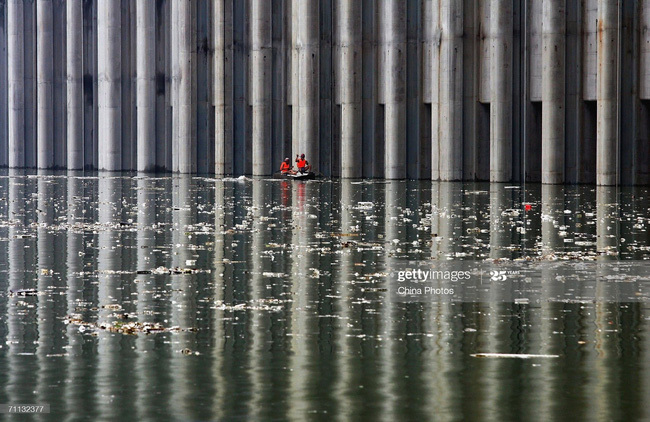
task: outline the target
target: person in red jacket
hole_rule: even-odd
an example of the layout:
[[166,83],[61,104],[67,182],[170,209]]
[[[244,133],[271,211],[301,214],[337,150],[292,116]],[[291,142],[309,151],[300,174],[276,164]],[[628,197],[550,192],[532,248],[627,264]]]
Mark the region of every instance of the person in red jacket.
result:
[[283,174],[293,174],[292,167],[290,164],[290,160],[288,157],[281,163],[280,172]]
[[305,154],[301,154],[300,157],[297,155],[295,160],[297,164],[297,168],[300,173],[305,173],[311,171],[311,166],[309,163],[305,158]]

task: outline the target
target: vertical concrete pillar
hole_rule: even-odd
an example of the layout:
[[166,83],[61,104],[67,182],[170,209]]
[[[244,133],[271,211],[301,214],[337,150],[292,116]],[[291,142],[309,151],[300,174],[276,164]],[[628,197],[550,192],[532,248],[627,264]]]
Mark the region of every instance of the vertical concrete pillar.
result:
[[384,50],[384,61],[383,65],[385,69],[384,84],[385,116],[385,150],[384,154],[385,172],[384,176],[388,179],[402,179],[406,177],[406,67],[406,3],[399,0],[383,0],[382,17],[382,43]]
[[543,40],[542,55],[542,183],[551,184],[563,183],[565,174],[565,60],[566,26],[566,0],[543,0],[542,36]]
[[0,167],[8,167],[8,150],[7,127],[8,109],[9,103],[8,99],[7,74],[8,69],[7,60],[7,21],[6,17],[7,11],[6,4],[8,2],[4,1],[0,3]]
[[294,37],[295,61],[291,64],[296,75],[296,84],[292,86],[292,92],[296,101],[293,106],[293,116],[297,123],[294,127],[297,133],[293,133],[298,150],[293,152],[300,154],[305,154],[313,169],[318,170],[320,143],[319,135],[320,109],[319,105],[320,79],[320,15],[319,0],[301,0],[292,2],[293,17],[292,21]]
[[155,168],[156,160],[155,148],[156,134],[155,113],[156,109],[155,96],[155,57],[153,53],[155,49],[155,2],[148,0],[138,0],[136,6],[136,47],[138,51],[136,56],[137,112],[137,171],[150,171]]
[[174,66],[177,70],[177,105],[173,108],[174,122],[177,126],[175,142],[178,146],[174,149],[178,155],[175,171],[182,173],[196,173],[196,141],[195,137],[196,123],[194,116],[196,93],[193,89],[193,81],[196,57],[194,24],[193,20],[194,16],[193,10],[195,5],[194,0],[179,0],[176,6],[178,12],[172,16],[172,26],[177,28],[177,42],[175,46],[177,50],[174,58],[177,62]]
[[215,175],[232,174],[232,146],[233,138],[232,115],[233,111],[232,96],[232,72],[233,68],[232,43],[232,2],[228,0],[213,0],[212,6],[213,18],[213,43],[214,47],[213,80],[215,115]]
[[8,143],[9,155],[8,160],[10,168],[24,167],[25,161],[25,123],[24,118],[25,108],[24,85],[24,47],[23,0],[9,0],[7,7],[8,49],[8,101],[9,105],[8,114]]
[[440,4],[439,14],[441,34],[440,51],[438,55],[439,94],[439,137],[439,160],[440,180],[462,180],[463,113],[463,0],[442,0]]
[[67,104],[67,170],[81,170],[84,164],[83,133],[83,71],[82,67],[83,43],[83,9],[82,0],[68,0],[66,4],[66,23],[67,27],[66,40]]
[[67,0],[53,0],[53,54],[53,132],[52,136],[53,144],[53,162],[52,166],[57,169],[62,169],[67,167],[67,133],[66,129],[67,121],[67,95],[66,46],[67,38],[66,17],[67,13],[66,6]]
[[252,108],[252,144],[253,154],[252,159],[253,175],[267,175],[272,172],[271,159],[271,90],[272,86],[271,73],[271,9],[272,3],[267,0],[251,0],[250,19],[251,61],[250,80],[249,84]]
[[341,178],[358,178],[362,176],[362,111],[361,107],[362,95],[362,70],[361,66],[362,26],[362,2],[358,0],[337,0],[338,19],[336,23],[338,40],[339,66],[336,70],[338,77],[336,83],[340,93],[341,113]]
[[512,0],[491,0],[491,22],[493,37],[491,52],[491,71],[490,140],[490,181],[501,182],[509,181],[512,175],[512,107],[513,65],[513,5]]
[[97,28],[98,85],[98,166],[100,170],[121,170],[121,137],[122,133],[121,108],[122,99],[121,80],[121,9],[118,2],[99,0],[97,15]]
[[36,46],[37,56],[36,60],[37,70],[37,166],[44,169],[51,168],[53,164],[54,153],[53,148],[53,38],[53,7],[52,0],[38,0],[36,4],[37,23],[36,38]]
[[618,92],[617,74],[619,63],[619,54],[618,50],[619,40],[618,26],[619,0],[598,0],[598,42],[597,55],[598,59],[597,72],[597,148],[596,181],[598,185],[613,185],[617,183],[618,130],[617,108]]

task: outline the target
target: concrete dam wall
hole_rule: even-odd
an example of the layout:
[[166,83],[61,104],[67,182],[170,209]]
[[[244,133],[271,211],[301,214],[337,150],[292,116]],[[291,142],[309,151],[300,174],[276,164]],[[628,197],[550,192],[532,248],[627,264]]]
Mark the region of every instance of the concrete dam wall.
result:
[[525,181],[551,183],[650,184],[650,0],[67,0],[0,0],[0,167],[164,171],[226,175],[268,175],[278,168],[282,159],[304,152],[316,171],[328,177],[402,179]]

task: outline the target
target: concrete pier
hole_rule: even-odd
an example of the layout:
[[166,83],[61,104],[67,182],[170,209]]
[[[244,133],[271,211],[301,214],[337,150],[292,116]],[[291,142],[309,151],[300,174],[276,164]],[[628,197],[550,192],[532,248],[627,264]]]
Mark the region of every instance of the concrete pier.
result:
[[[304,153],[316,172],[326,176],[516,182],[626,184],[649,184],[650,118],[650,61],[649,0],[492,0],[480,2],[443,0],[268,0],[69,0],[0,1],[0,16],[6,16],[6,33],[0,28],[0,133],[6,129],[6,140],[0,139],[0,166],[213,173],[217,175],[268,175],[277,169],[283,157]],[[3,33],[6,38],[7,54],[2,56]]]
[[433,126],[438,132],[437,136],[438,142],[439,176],[440,180],[461,180],[463,173],[463,75],[463,2],[455,0],[446,0],[440,3],[439,15],[440,45],[436,63],[438,76],[438,87],[439,112],[438,124]]
[[173,149],[177,151],[178,159],[174,171],[182,173],[191,173],[196,172],[197,159],[196,142],[196,122],[195,118],[196,92],[193,88],[193,80],[195,76],[196,47],[195,45],[196,35],[194,23],[194,12],[196,5],[194,0],[183,0],[176,2],[176,13],[172,15],[172,26],[177,28],[176,52],[174,56],[175,80],[177,92],[177,100],[173,110],[174,116],[174,122],[177,126],[176,137],[173,142],[177,143]]
[[597,116],[596,181],[598,185],[613,185],[617,183],[618,157],[619,152],[618,145],[620,131],[618,113],[620,60],[619,55],[619,30],[618,25],[620,14],[619,0],[598,0],[598,15],[597,92]]
[[37,84],[37,167],[45,169],[53,167],[54,161],[53,128],[53,115],[54,111],[53,94],[54,75],[53,70],[53,36],[54,38],[52,0],[38,0],[36,4],[37,20],[36,42]]
[[25,128],[24,67],[24,12],[22,0],[11,0],[7,1],[8,54],[8,160],[9,168],[20,168],[25,166]]
[[405,83],[406,61],[406,6],[404,2],[397,0],[381,0],[381,43],[383,51],[384,85],[385,117],[385,149],[384,162],[385,166],[384,177],[388,179],[402,179],[406,177],[406,87]]
[[542,58],[543,67],[542,76],[542,183],[551,184],[563,183],[565,176],[565,76],[566,34],[566,0],[543,0],[543,35]]
[[490,0],[492,33],[493,37],[491,49],[491,75],[490,132],[490,182],[505,182],[512,179],[512,106],[513,74],[513,17],[512,0]]
[[224,175],[232,173],[232,146],[233,126],[232,115],[233,111],[232,82],[233,61],[232,50],[232,2],[225,0],[213,0],[212,4],[213,22],[212,32],[214,49],[213,64],[213,91],[215,111],[215,175]]
[[136,57],[137,93],[137,171],[150,171],[154,169],[156,164],[155,144],[156,140],[156,124],[155,81],[155,55],[150,53],[155,50],[155,25],[156,21],[155,8],[155,3],[148,0],[138,0],[136,6],[137,41],[136,45],[137,53]]
[[72,170],[79,170],[83,168],[84,160],[84,154],[83,142],[84,138],[83,127],[83,9],[82,0],[71,0],[66,2],[66,49],[67,97],[67,169]]
[[98,96],[97,100],[98,106],[98,169],[103,170],[121,170],[122,154],[121,142],[122,132],[122,107],[121,64],[121,9],[118,2],[106,1],[98,1],[97,26]]
[[253,175],[268,175],[272,173],[271,152],[271,138],[272,134],[271,123],[271,44],[272,40],[271,26],[272,2],[265,0],[253,0],[249,3],[251,7],[250,34],[251,46],[250,77],[249,85],[251,94],[252,116],[252,159]]
[[339,66],[335,70],[337,76],[336,81],[338,89],[337,101],[341,108],[341,134],[340,138],[341,150],[341,178],[359,178],[362,174],[362,84],[361,80],[362,74],[361,62],[362,56],[362,2],[357,0],[337,0],[338,17],[336,37],[338,41],[337,45]]
[[294,101],[293,106],[293,118],[295,122],[293,137],[294,141],[294,154],[304,154],[314,170],[318,171],[320,144],[319,132],[320,116],[319,86],[320,80],[320,38],[319,25],[320,17],[319,0],[292,1],[292,33],[294,37],[294,60],[292,64],[295,84],[292,88]]

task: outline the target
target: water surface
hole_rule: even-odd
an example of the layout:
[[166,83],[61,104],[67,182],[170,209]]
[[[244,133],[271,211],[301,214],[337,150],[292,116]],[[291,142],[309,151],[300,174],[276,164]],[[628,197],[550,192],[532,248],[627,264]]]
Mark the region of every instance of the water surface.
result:
[[[650,308],[647,302],[568,303],[549,301],[536,304],[399,302],[391,295],[390,266],[403,261],[520,259],[537,260],[646,260],[649,256],[650,192],[645,188],[610,188],[466,183],[347,181],[292,182],[258,179],[220,179],[184,176],[140,177],[105,174],[83,175],[4,173],[0,178],[0,403],[50,403],[52,413],[45,420],[303,420],[307,419],[430,420],[469,419],[649,419],[650,390]],[[498,359],[472,357],[477,353],[545,354],[558,358]],[[135,322],[157,328],[152,333],[122,333],[119,329]]]

